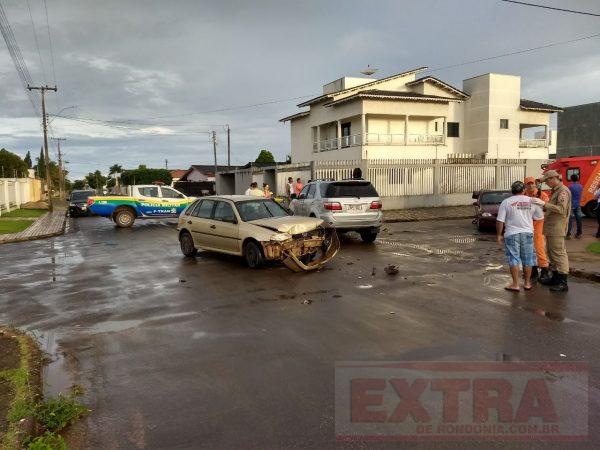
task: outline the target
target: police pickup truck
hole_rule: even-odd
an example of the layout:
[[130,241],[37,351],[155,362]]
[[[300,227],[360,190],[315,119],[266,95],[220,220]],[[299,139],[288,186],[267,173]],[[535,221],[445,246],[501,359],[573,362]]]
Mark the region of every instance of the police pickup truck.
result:
[[113,196],[96,196],[88,198],[87,205],[92,213],[113,220],[118,227],[125,228],[131,227],[136,219],[165,218],[176,218],[195,198],[187,196],[171,187],[156,185],[134,185],[126,187],[128,195],[124,196],[117,195]]

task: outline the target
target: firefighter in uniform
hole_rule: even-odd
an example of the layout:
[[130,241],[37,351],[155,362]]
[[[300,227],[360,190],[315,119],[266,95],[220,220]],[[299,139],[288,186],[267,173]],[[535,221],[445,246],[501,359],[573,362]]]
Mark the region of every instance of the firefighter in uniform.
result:
[[567,277],[569,272],[569,265],[565,242],[565,238],[567,231],[569,217],[571,210],[571,194],[568,188],[561,182],[559,173],[554,170],[550,170],[542,176],[541,180],[552,188],[552,193],[550,198],[547,202],[540,199],[532,199],[533,202],[539,204],[544,207],[545,214],[543,232],[546,237],[548,254],[553,272],[551,278],[541,280],[542,284],[550,285],[550,290],[557,292],[561,292],[568,291]]

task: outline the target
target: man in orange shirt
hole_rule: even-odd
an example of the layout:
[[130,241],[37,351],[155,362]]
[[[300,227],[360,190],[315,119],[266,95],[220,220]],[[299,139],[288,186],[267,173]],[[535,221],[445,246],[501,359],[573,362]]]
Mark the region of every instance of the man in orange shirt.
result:
[[[537,260],[537,266],[532,267],[532,278],[533,278],[539,275],[541,281],[549,276],[548,270],[549,264],[546,252],[546,247],[545,238],[543,234],[544,219],[539,220],[533,220],[534,234],[534,244]],[[549,200],[548,195],[539,188],[534,177],[526,177],[524,181],[526,188],[524,194],[530,197],[536,197],[546,202]],[[538,275],[538,268],[542,270]]]
[[303,188],[303,184],[302,183],[301,178],[297,178],[295,186],[295,190],[296,196],[300,196],[299,195]]

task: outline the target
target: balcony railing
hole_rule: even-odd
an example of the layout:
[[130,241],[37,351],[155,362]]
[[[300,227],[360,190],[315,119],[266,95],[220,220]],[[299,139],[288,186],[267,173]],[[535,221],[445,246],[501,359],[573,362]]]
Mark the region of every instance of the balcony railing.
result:
[[519,143],[519,147],[524,148],[541,148],[548,147],[548,141],[545,139],[520,139]]
[[396,146],[413,145],[415,146],[420,145],[424,146],[431,145],[444,145],[444,135],[413,134],[409,134],[406,139],[404,134],[390,134],[368,133],[364,135],[360,134],[347,136],[342,136],[341,139],[335,138],[313,143],[313,151],[318,152],[336,150],[338,149],[338,144],[341,144],[341,148],[364,145],[377,145],[388,146],[392,145]]

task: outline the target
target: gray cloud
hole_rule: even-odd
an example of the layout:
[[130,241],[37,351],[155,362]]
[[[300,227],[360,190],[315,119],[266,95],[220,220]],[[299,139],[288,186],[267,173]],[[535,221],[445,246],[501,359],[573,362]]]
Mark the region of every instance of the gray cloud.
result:
[[[64,146],[74,176],[118,162],[129,168],[140,163],[162,166],[167,157],[172,168],[212,162],[212,148],[204,131],[219,130],[219,159],[225,161],[224,129],[215,125],[229,123],[232,128],[233,161],[240,164],[254,159],[260,148],[268,148],[281,160],[289,151],[289,127],[278,123],[278,119],[296,111],[296,101],[189,116],[181,115],[319,93],[322,84],[344,75],[355,75],[368,64],[380,68],[381,77],[423,64],[435,68],[598,32],[598,19],[511,5],[496,0],[352,1],[139,1],[48,1],[59,93],[48,93],[50,113],[67,105],[77,105],[76,117],[109,120],[130,120],[159,126],[134,125],[139,129],[101,127],[92,123],[55,119],[52,130],[69,138]],[[460,87],[462,79],[490,71],[522,75],[523,95],[562,106],[595,101],[600,98],[598,38],[511,57],[435,72],[437,76]],[[40,128],[3,44],[0,48],[0,145],[23,155],[29,148],[36,156],[41,143]],[[30,0],[47,76],[42,75],[26,3],[15,0],[3,3],[35,82],[53,82],[42,0]],[[570,1],[572,9],[597,11],[596,1]],[[171,134],[158,134],[156,130],[172,130]],[[151,120],[147,118],[178,116]]]

